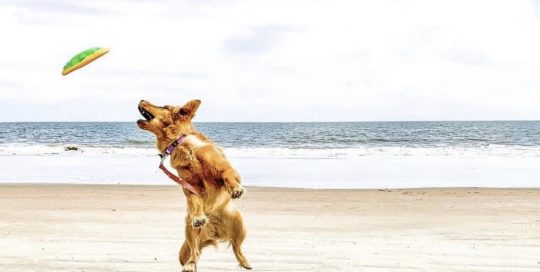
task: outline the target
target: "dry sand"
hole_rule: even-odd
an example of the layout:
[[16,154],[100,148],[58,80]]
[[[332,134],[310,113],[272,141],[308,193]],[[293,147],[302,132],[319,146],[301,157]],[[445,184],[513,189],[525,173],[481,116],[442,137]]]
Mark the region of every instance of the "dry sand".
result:
[[[540,189],[425,189],[380,191],[376,190],[310,190],[267,188],[248,188],[248,193],[236,203],[244,213],[249,232],[243,249],[256,271],[520,271],[540,271]],[[177,259],[177,252],[183,240],[183,228],[185,212],[185,199],[177,187],[167,186],[28,185],[0,185],[0,271],[38,271],[42,272],[85,271],[180,271]],[[230,249],[223,245],[218,249],[208,248],[204,250],[199,265],[199,271],[241,271]]]

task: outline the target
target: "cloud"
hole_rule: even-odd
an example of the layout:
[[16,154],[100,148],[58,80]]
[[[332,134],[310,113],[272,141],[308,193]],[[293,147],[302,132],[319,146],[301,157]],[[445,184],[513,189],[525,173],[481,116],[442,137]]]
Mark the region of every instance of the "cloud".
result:
[[453,62],[460,63],[467,65],[486,65],[490,63],[486,56],[481,52],[463,49],[451,49],[443,53],[443,57],[448,60]]
[[225,42],[224,47],[226,53],[235,54],[260,53],[271,49],[278,41],[281,37],[292,30],[288,27],[277,25],[269,25],[267,26],[251,27],[246,35],[234,37]]
[[74,1],[54,0],[45,1],[33,0],[5,0],[2,4],[9,6],[13,6],[23,10],[27,10],[33,12],[41,13],[42,12],[47,13],[54,12],[63,14],[67,13],[74,14],[72,13],[83,14],[95,14],[105,12],[105,10],[90,6],[79,3],[74,3]]
[[[0,120],[105,121],[138,119],[135,104],[142,98],[162,104],[182,103],[195,97],[204,100],[197,118],[201,121],[315,121],[475,119],[540,119],[539,73],[540,20],[537,14],[538,2],[522,0],[438,1],[268,1],[136,1],[74,0],[70,1],[5,1],[0,4],[0,27],[3,34],[2,49],[5,53],[0,55],[0,108],[9,110],[10,115],[2,114]],[[65,77],[60,76],[61,67],[75,53],[94,46],[109,47],[111,52],[88,66]]]
[[539,16],[540,14],[540,1],[536,0],[531,0],[531,4],[533,5],[534,9],[536,15]]

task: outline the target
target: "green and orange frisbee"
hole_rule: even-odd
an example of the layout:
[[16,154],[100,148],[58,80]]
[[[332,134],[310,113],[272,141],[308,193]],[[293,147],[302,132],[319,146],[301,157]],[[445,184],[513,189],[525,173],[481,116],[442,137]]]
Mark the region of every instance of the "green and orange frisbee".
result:
[[74,56],[67,62],[63,68],[62,73],[64,76],[74,71],[83,67],[109,52],[107,48],[96,47],[85,50]]

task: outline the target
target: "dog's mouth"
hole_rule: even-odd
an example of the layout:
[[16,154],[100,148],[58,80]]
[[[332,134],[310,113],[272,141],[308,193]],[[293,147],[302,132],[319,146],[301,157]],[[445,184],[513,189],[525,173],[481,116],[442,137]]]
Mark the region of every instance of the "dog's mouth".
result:
[[151,121],[155,116],[146,110],[142,107],[139,106],[138,108],[140,113],[141,113],[141,114],[146,120],[147,121]]

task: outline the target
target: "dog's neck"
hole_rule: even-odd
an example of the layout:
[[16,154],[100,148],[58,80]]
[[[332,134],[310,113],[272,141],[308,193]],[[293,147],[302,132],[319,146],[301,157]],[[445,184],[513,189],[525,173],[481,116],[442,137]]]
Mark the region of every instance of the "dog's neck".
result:
[[198,133],[196,132],[192,125],[172,125],[168,127],[159,135],[157,135],[157,147],[160,152],[167,148],[171,143],[175,141],[182,135],[186,135]]
[[169,147],[169,145],[178,139],[182,135],[187,135],[179,133],[177,136],[173,137],[170,136],[161,138],[162,139],[158,139],[157,144],[157,149],[161,152],[162,152]]

